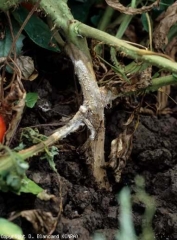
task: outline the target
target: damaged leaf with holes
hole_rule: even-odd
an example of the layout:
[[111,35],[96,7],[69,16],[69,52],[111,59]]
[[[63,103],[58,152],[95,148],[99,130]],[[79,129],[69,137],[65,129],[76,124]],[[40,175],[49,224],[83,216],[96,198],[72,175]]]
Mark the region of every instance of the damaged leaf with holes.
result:
[[29,167],[28,163],[24,161],[20,155],[14,151],[11,150],[7,147],[3,147],[11,157],[10,160],[5,166],[0,163],[0,190],[4,192],[11,191],[17,194],[19,194],[23,192],[26,193],[31,193],[35,195],[37,195],[43,192],[44,190],[31,180],[27,178],[26,173],[26,171]]
[[[11,159],[9,163],[5,166],[1,166],[1,163],[0,166],[0,190],[6,192],[10,190],[18,194],[20,193],[20,189],[22,185],[23,178],[25,177],[25,173],[29,166],[28,167],[28,163],[24,162],[24,161],[18,153],[14,152],[9,149],[9,153],[11,157]],[[9,168],[8,166],[9,164]]]
[[[38,143],[39,143],[46,140],[47,138],[46,136],[39,133],[38,129],[33,129],[28,127],[24,129],[21,135],[21,140],[22,142],[26,140],[28,140],[28,142],[33,144]],[[54,146],[52,146],[48,148],[46,147],[44,148],[45,152],[41,157],[40,155],[40,159],[46,159],[48,162],[52,170],[57,173],[57,170],[55,165],[54,158],[57,154],[58,156],[58,148]]]
[[29,144],[34,144],[39,143],[46,140],[48,138],[44,135],[40,134],[37,128],[33,129],[29,127],[28,127],[24,129],[23,129],[20,139],[22,142],[27,140]]
[[55,166],[54,157],[56,154],[57,156],[59,152],[57,147],[53,146],[52,145],[49,149],[45,149],[45,153],[44,156],[41,157],[41,159],[46,159],[48,162],[52,170],[57,173],[56,164]]

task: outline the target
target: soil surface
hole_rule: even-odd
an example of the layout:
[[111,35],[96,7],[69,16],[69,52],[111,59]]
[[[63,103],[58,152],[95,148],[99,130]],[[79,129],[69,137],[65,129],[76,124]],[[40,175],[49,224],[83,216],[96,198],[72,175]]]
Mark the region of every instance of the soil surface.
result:
[[[177,127],[177,120],[175,115],[171,115],[157,116],[141,115],[138,127],[134,134],[133,143],[133,150],[125,168],[122,173],[121,182],[116,184],[109,171],[108,172],[113,191],[109,192],[98,190],[93,181],[89,177],[86,160],[79,150],[86,139],[86,130],[82,129],[77,133],[72,134],[64,140],[56,144],[59,150],[59,154],[55,158],[56,167],[59,174],[60,178],[51,169],[47,161],[40,159],[40,156],[35,156],[29,160],[30,167],[26,174],[32,179],[51,194],[57,196],[53,200],[45,201],[40,200],[30,194],[23,194],[20,196],[10,193],[3,193],[0,197],[0,208],[1,216],[8,218],[12,212],[17,211],[37,209],[43,218],[45,217],[44,225],[39,221],[36,225],[36,229],[24,218],[17,218],[13,221],[21,226],[27,239],[36,238],[36,233],[41,234],[47,234],[53,220],[57,215],[62,204],[62,212],[55,230],[53,234],[77,234],[81,240],[90,240],[96,231],[104,234],[108,240],[115,240],[115,234],[119,227],[118,216],[119,218],[119,205],[117,199],[117,195],[124,186],[128,186],[133,191],[135,185],[134,180],[137,174],[143,176],[145,180],[147,193],[154,197],[156,204],[156,210],[153,222],[153,226],[157,240],[173,240],[177,239]],[[37,126],[41,134],[49,135],[57,128],[65,124],[67,120],[67,117],[71,117],[77,110],[82,100],[80,89],[73,77],[73,70],[71,62],[64,56],[58,56],[43,50],[34,49],[31,55],[40,56],[40,59],[35,59],[39,74],[39,78],[33,82],[26,82],[25,87],[27,91],[34,91],[38,92],[40,98],[33,109],[26,109],[17,134],[12,143],[13,146],[17,146],[20,133],[22,129],[28,126]],[[122,107],[114,105],[112,109],[105,110],[106,124],[106,140],[105,147],[106,155],[109,155],[110,144],[111,140],[119,133],[121,124],[127,120],[127,111]],[[141,232],[142,217],[144,212],[144,206],[140,203],[133,204],[133,216],[135,228],[138,234]],[[51,215],[44,216],[43,212],[49,212]],[[63,199],[61,204],[61,194]]]

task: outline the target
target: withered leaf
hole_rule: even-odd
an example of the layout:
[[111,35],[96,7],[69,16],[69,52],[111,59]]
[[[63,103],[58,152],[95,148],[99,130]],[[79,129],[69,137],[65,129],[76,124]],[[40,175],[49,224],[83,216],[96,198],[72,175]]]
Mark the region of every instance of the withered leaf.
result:
[[27,56],[21,56],[17,58],[17,64],[20,69],[22,74],[22,78],[25,80],[28,80],[33,81],[38,75],[38,74],[34,67],[34,63],[31,57]]
[[8,116],[11,116],[11,122],[10,122],[6,133],[5,140],[5,144],[8,145],[9,145],[15,133],[19,123],[22,117],[23,112],[25,105],[25,101],[26,93],[20,80],[17,75],[17,79],[11,85],[10,91],[5,98],[3,103],[6,108],[5,109],[6,112],[8,112]]
[[25,217],[27,221],[31,222],[36,233],[41,233],[46,234],[50,232],[54,225],[56,221],[56,218],[52,216],[53,215],[49,212],[45,212],[41,210],[25,210],[27,211],[22,211],[20,214],[20,216]]
[[48,194],[45,190],[41,192],[37,195],[38,198],[44,201],[48,201],[52,199],[55,199],[56,197],[54,195]]
[[109,160],[110,159],[108,163],[106,163],[106,167],[112,168],[114,173],[115,181],[118,182],[120,181],[122,171],[124,168],[128,159],[129,159],[132,149],[132,142],[133,134],[131,133],[127,134],[127,128],[122,132],[124,133],[119,134],[119,136],[111,142],[111,151],[109,156]]
[[107,4],[116,10],[117,10],[122,13],[128,14],[129,15],[142,14],[142,13],[150,11],[150,10],[156,6],[158,6],[159,0],[155,2],[148,6],[144,6],[141,8],[139,8],[125,7],[118,1],[120,0],[106,0]]
[[163,17],[158,25],[155,29],[155,30],[153,34],[153,39],[154,45],[157,50],[163,50],[165,45],[167,45],[168,42],[167,35],[170,29],[177,21],[177,2],[175,2],[175,3],[168,7],[168,8],[164,14],[163,13]]

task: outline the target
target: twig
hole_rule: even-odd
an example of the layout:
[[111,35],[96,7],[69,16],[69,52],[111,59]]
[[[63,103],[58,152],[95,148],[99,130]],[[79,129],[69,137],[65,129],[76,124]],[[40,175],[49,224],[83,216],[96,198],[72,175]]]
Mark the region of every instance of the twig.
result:
[[114,1],[116,0],[106,0],[107,4],[120,12],[130,15],[141,14],[145,12],[150,11],[153,7],[158,6],[159,2],[158,0],[153,3],[152,4],[148,6],[144,6],[141,8],[128,7],[124,7],[119,1],[120,0]]
[[39,5],[41,1],[42,0],[38,0],[27,16],[25,20],[21,26],[16,36],[15,37],[10,49],[8,54],[7,58],[7,60],[13,50],[17,40],[19,37],[24,28],[33,14]]
[[[9,12],[8,10],[6,13],[7,16],[10,29],[11,36],[12,38],[12,45],[15,40],[14,34],[13,32],[13,28]],[[13,54],[13,59],[15,63],[16,61],[16,46],[15,44],[13,50],[12,48]],[[14,69],[12,79],[8,87],[11,86],[11,85],[14,81],[16,73],[16,72]],[[5,66],[3,70],[3,75],[6,73],[4,73],[5,71]],[[8,57],[6,59],[6,65],[8,61],[7,60]],[[9,63],[9,67],[11,67],[10,65]],[[8,54],[9,57],[10,55]]]
[[[13,29],[10,18],[9,11],[6,12],[8,19],[11,33],[13,42],[12,43],[11,47],[8,54],[6,58],[5,64],[3,65],[7,66],[6,65],[9,60],[10,54],[11,56],[12,51],[14,51],[14,55],[14,60],[16,60],[16,52],[13,50],[15,49],[15,45],[17,40],[19,37],[25,26],[36,9],[38,7],[41,0],[38,0],[37,2],[29,13],[19,30],[16,36],[14,38]],[[1,94],[1,98],[3,102],[4,97],[3,88],[3,84],[1,84],[1,90],[0,88]],[[2,73],[2,82],[5,76],[5,66]],[[14,73],[13,75],[13,77],[12,82],[14,78]]]

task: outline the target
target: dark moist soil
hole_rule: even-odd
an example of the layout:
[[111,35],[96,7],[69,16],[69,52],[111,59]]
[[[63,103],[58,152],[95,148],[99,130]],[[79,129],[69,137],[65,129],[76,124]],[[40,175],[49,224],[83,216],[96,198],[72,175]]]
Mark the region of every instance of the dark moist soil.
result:
[[[89,176],[85,156],[79,153],[78,147],[81,147],[86,139],[86,130],[82,129],[77,133],[72,134],[62,141],[56,144],[59,150],[59,154],[55,158],[56,167],[61,178],[60,183],[57,174],[52,171],[46,160],[41,160],[39,156],[34,157],[29,160],[30,167],[27,173],[28,177],[34,180],[51,194],[54,194],[58,200],[43,201],[30,194],[23,194],[20,196],[10,193],[2,193],[0,197],[0,212],[2,217],[9,217],[11,212],[24,210],[39,209],[45,212],[51,212],[55,218],[59,211],[60,195],[59,191],[61,187],[63,211],[53,234],[77,234],[81,240],[90,240],[96,231],[104,234],[106,239],[113,240],[118,227],[119,207],[116,196],[124,186],[127,186],[133,191],[135,185],[134,178],[139,174],[145,178],[147,193],[154,197],[157,206],[153,222],[153,226],[157,240],[172,240],[177,239],[177,121],[174,115],[154,116],[142,115],[133,139],[133,151],[122,174],[121,182],[116,184],[108,171],[108,173],[113,192],[99,191]],[[52,54],[43,50],[36,49],[30,54],[34,57],[39,73],[39,78],[33,82],[24,83],[27,91],[37,91],[40,98],[33,109],[26,109],[18,131],[18,133],[12,144],[14,146],[18,145],[19,135],[23,128],[29,126],[40,125],[38,128],[41,134],[49,135],[57,128],[56,124],[61,123],[61,120],[65,121],[67,116],[71,117],[77,110],[82,101],[79,87],[73,78],[73,70],[71,62],[64,56],[57,57],[57,54]],[[115,106],[111,109],[105,110],[106,122],[106,141],[105,145],[106,155],[108,155],[110,141],[120,132],[120,126],[126,121],[129,114],[123,107]],[[47,226],[50,225],[50,218],[46,219],[43,227],[38,223],[39,230],[36,232],[30,223],[23,218],[16,218],[15,223],[21,226],[27,239],[31,239],[29,234],[36,239],[36,233],[47,233]],[[144,205],[137,203],[133,205],[133,220],[138,235],[141,231],[142,218],[144,211]],[[39,60],[36,56],[40,56]]]

